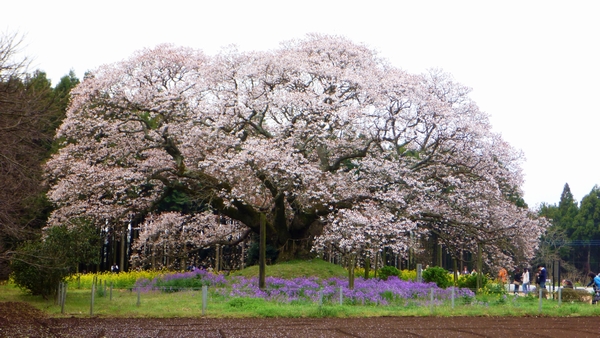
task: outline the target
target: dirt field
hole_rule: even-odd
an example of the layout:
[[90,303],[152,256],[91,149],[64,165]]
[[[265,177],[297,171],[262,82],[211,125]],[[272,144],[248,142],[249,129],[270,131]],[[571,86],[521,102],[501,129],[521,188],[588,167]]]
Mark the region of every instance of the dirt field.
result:
[[385,317],[381,318],[331,319],[222,319],[188,318],[166,319],[78,318],[48,318],[40,311],[24,303],[5,302],[0,304],[0,337],[206,337],[566,337],[570,338],[585,337],[600,337],[599,318],[593,317],[559,318],[535,317],[506,318],[480,317]]

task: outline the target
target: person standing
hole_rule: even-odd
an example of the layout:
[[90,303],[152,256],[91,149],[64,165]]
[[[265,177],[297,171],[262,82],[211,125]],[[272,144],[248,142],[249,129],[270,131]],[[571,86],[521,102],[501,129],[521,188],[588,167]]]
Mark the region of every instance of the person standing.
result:
[[506,269],[501,267],[498,273],[498,280],[503,284],[507,282],[508,273]]
[[464,275],[468,275],[469,273],[467,266],[464,266],[464,268],[462,274]]
[[502,289],[506,289],[508,293],[509,289],[509,286],[507,286],[508,277],[508,273],[506,269],[502,267],[500,269],[498,273],[498,280],[501,285]]
[[594,294],[592,301],[592,304],[597,304],[600,299],[600,274],[596,274],[592,272],[591,271],[588,275],[591,279],[590,283],[588,283],[587,287],[593,286]]
[[516,267],[513,274],[513,280],[514,290],[514,294],[517,295],[519,291],[519,287],[522,283],[522,273],[518,267]]
[[547,272],[545,268],[541,263],[539,266],[538,264],[538,270],[537,274],[536,283],[540,288],[545,289],[545,287],[547,276]]
[[522,275],[522,285],[523,285],[522,289],[525,294],[527,294],[529,291],[530,279],[529,269],[528,268],[524,268],[524,271]]

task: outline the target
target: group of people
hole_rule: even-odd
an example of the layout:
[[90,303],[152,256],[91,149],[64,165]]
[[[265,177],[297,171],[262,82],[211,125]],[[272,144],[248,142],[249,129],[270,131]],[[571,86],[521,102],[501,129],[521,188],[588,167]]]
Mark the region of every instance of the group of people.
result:
[[[521,286],[524,293],[528,293],[530,290],[530,286],[532,281],[529,269],[525,267],[522,272],[519,267],[516,267],[513,273],[513,278],[514,294],[517,295]],[[546,286],[547,275],[547,271],[544,266],[540,264],[537,268],[535,275],[535,283],[539,288],[544,289]],[[498,278],[503,284],[508,282],[508,274],[507,269],[501,268],[498,274]]]
[[477,274],[477,272],[475,268],[470,272],[469,271],[466,265],[465,265],[463,270],[462,273],[464,275],[472,274],[473,275]]
[[[548,275],[544,265],[540,263],[535,271],[535,274],[531,277],[529,268],[523,268],[522,272],[518,266],[514,270],[513,275],[514,295],[518,294],[521,286],[524,293],[529,293],[532,281],[534,281],[537,288],[544,289],[546,288],[546,283]],[[598,300],[600,303],[600,273],[598,274],[591,272],[587,275],[592,279],[586,287],[593,287],[597,295]],[[506,284],[509,280],[509,276],[508,272],[505,268],[501,268],[498,273],[498,279],[502,284]],[[470,273],[467,266],[464,266],[461,274],[465,275],[472,274],[477,274],[477,272],[474,268]],[[569,280],[564,280],[562,283],[564,288],[573,288],[573,284]],[[531,279],[533,276],[534,280]]]

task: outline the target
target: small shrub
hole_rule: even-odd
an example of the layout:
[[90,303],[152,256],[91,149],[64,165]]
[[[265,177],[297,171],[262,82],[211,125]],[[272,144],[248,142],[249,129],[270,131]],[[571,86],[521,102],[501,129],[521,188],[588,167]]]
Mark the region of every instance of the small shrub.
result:
[[401,271],[401,279],[407,281],[416,281],[417,277],[417,273],[416,270],[409,270],[405,269]]
[[382,299],[386,300],[387,302],[391,302],[395,299],[394,294],[392,291],[385,291],[381,293],[380,294]]
[[395,276],[399,278],[401,278],[402,272],[398,269],[396,267],[390,266],[385,266],[380,269],[379,270],[378,274],[379,278],[383,280],[387,280],[389,276]]
[[[561,289],[561,297],[563,301],[586,302],[590,302],[592,298],[592,295],[587,290],[577,289],[576,289],[565,288]],[[555,294],[555,298],[558,298],[558,294]]]
[[310,314],[311,317],[323,318],[326,317],[336,317],[338,314],[338,309],[335,307],[327,306],[324,306],[317,308],[316,313]]
[[476,300],[476,298],[468,295],[463,295],[460,299],[460,303],[463,305],[469,305],[475,302]]
[[262,306],[266,303],[265,299],[261,298],[240,297],[242,298],[234,298],[227,302],[227,305],[234,308],[255,309],[256,309]]
[[528,292],[528,293],[521,297],[521,299],[523,302],[527,302],[529,303],[533,302],[537,300],[537,294],[534,292]]
[[[361,267],[356,267],[354,270],[355,279],[357,277],[359,277],[365,278],[365,269]],[[370,276],[371,278],[373,275],[371,271]]]
[[102,285],[98,285],[97,287],[96,285],[96,296],[98,297],[102,297],[106,296],[106,293],[104,287]]
[[423,278],[425,282],[431,282],[435,283],[438,287],[442,288],[446,288],[452,285],[452,279],[450,274],[444,268],[440,267],[429,267],[423,271]]
[[[259,260],[259,244],[256,240],[249,248],[247,253],[246,262],[247,266],[253,265],[257,265]],[[279,253],[278,250],[268,243],[265,249],[266,253],[266,257],[267,262],[275,262],[277,259]]]
[[507,304],[508,300],[508,298],[506,294],[503,295],[501,295],[494,303],[493,301],[493,305],[503,305]]
[[486,285],[478,290],[478,294],[487,295],[499,295],[506,294],[506,290],[504,286],[502,284],[496,283],[486,283]]
[[[467,275],[460,275],[458,280],[457,283],[458,287],[463,288],[468,288],[472,290],[476,290],[477,288],[477,274],[469,274]],[[486,276],[482,276],[482,278],[480,288],[484,288],[488,282],[488,278]]]

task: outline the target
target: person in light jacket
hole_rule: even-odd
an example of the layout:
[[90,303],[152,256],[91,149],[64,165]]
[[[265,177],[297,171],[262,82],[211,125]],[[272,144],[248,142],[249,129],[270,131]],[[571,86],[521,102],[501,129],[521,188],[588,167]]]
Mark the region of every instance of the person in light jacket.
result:
[[530,279],[529,269],[525,267],[522,276],[523,285],[522,289],[525,294],[527,294],[529,291]]

